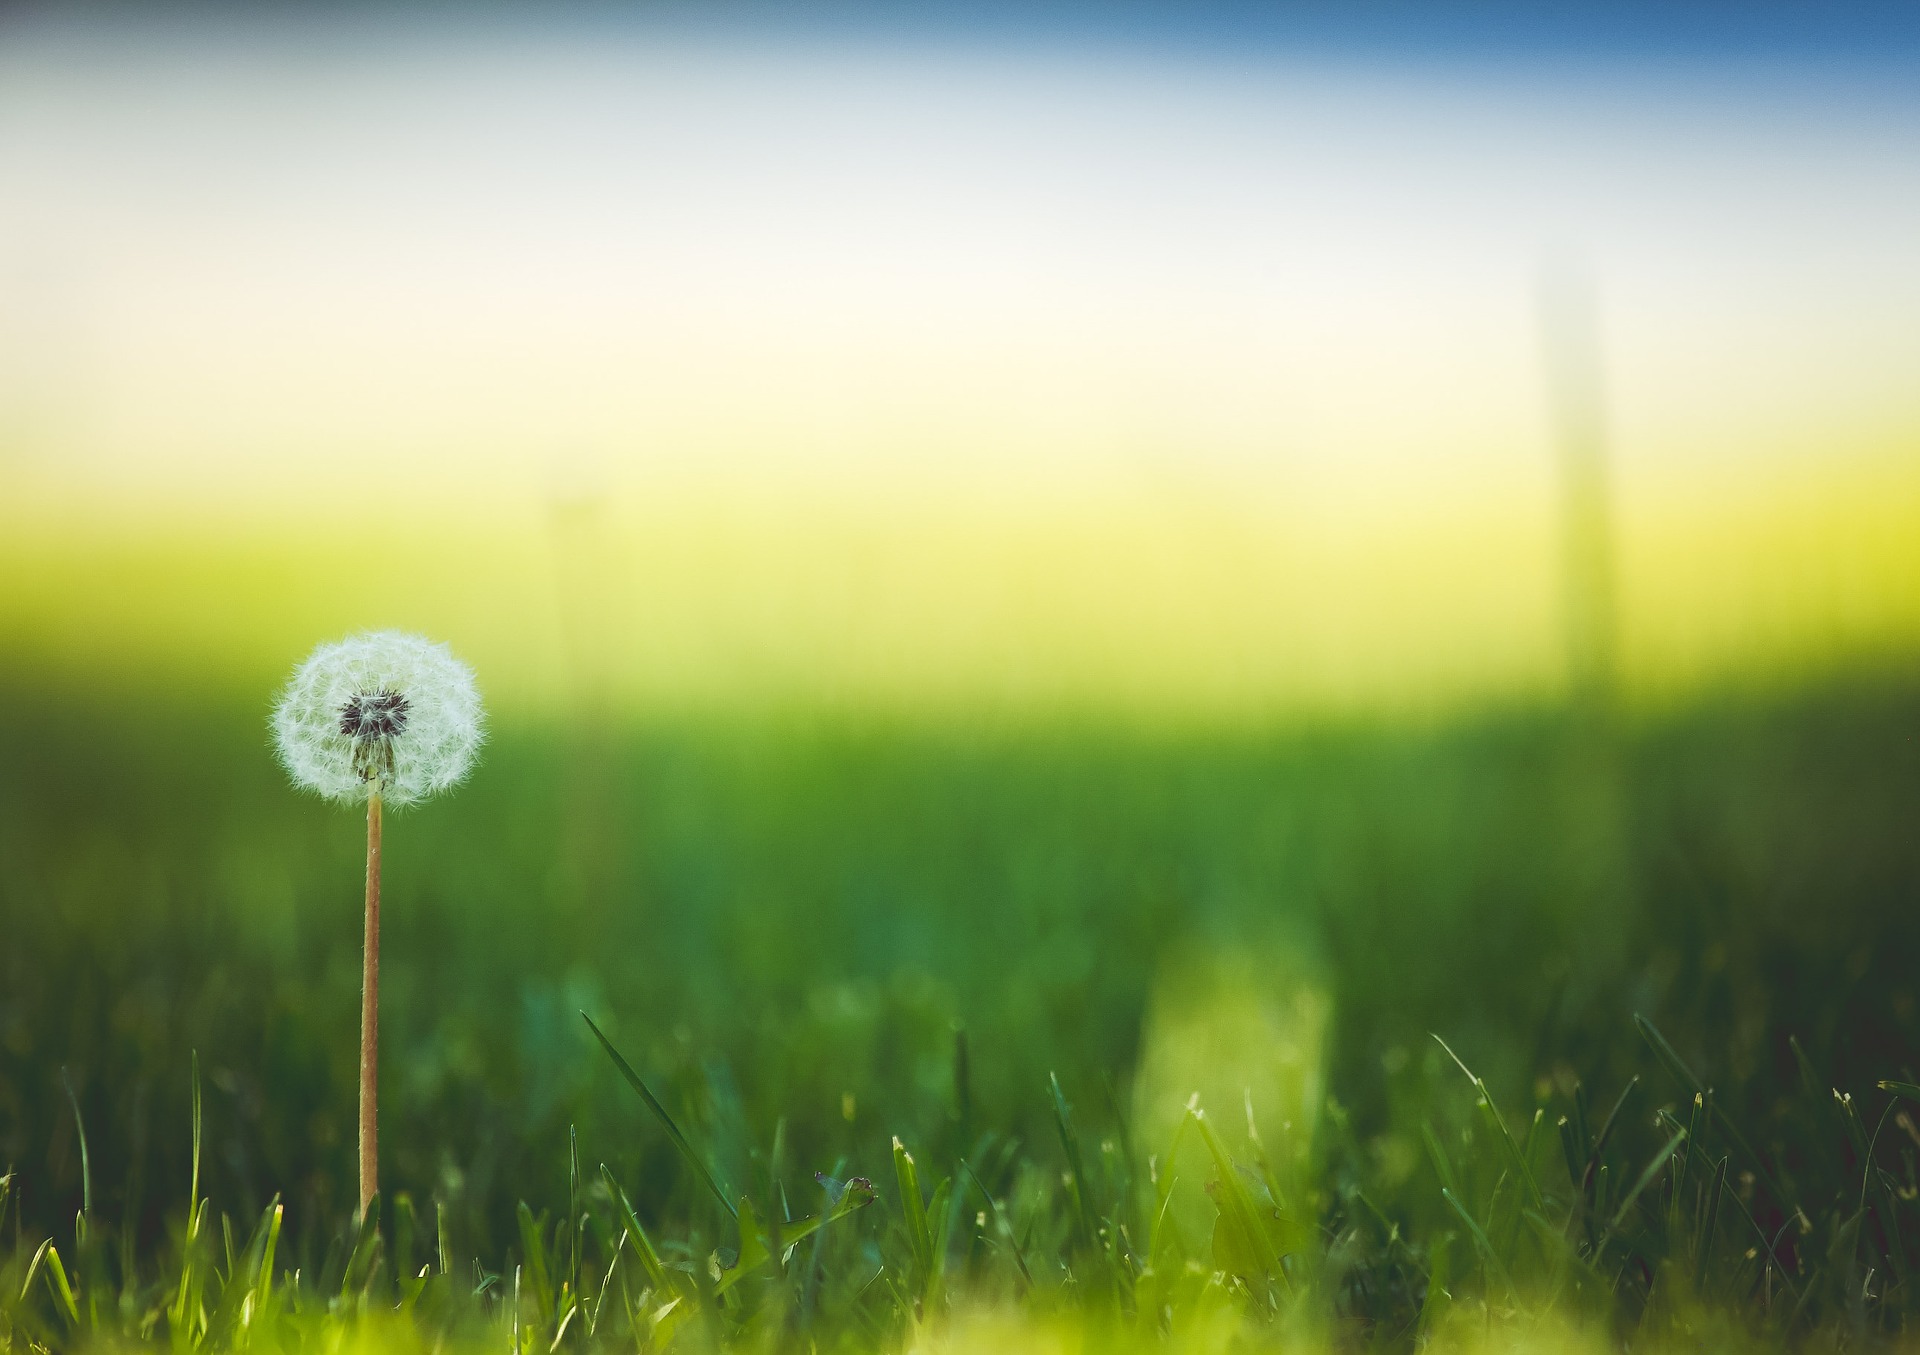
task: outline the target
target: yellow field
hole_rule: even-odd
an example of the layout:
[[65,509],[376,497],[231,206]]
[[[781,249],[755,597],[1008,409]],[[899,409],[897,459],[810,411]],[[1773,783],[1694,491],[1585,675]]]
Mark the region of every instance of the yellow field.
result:
[[[407,522],[395,513],[262,514],[250,519],[127,513],[10,523],[0,548],[0,640],[13,662],[122,681],[148,674],[165,683],[266,683],[322,637],[367,626],[404,625],[445,637],[472,659],[499,708],[530,713],[579,703],[649,711],[794,706],[905,712],[1043,712],[1056,707],[1201,721],[1309,713],[1428,713],[1491,699],[1549,696],[1564,684],[1555,506],[1549,492],[1383,503],[1290,500],[1276,489],[1173,484],[1082,495],[838,497],[820,493],[574,497]],[[1629,699],[1663,699],[1731,679],[1760,681],[1913,647],[1920,630],[1920,466],[1887,457],[1624,488],[1615,517],[1619,681]]]

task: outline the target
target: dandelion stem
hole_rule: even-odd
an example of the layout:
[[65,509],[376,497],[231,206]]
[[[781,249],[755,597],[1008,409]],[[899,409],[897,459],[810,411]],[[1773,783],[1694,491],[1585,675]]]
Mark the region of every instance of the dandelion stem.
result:
[[359,1173],[359,1211],[363,1216],[377,1189],[377,1115],[376,1088],[377,1076],[379,935],[382,805],[378,792],[368,797],[366,883],[360,1066],[358,1151]]

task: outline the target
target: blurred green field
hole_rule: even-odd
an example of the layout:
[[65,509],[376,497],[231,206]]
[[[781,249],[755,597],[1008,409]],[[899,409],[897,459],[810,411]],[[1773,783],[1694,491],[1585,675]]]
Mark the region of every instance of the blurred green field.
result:
[[[812,1213],[814,1172],[872,1178],[880,1201],[834,1226],[815,1300],[793,1261],[786,1327],[857,1349],[892,1345],[914,1326],[893,1136],[970,1201],[953,1215],[949,1293],[988,1300],[1047,1291],[1038,1318],[1086,1305],[1094,1238],[1128,1220],[1137,1246],[1155,1211],[1209,1225],[1208,1199],[1164,1185],[1165,1131],[1194,1090],[1237,1153],[1257,1108],[1272,1190],[1289,1189],[1294,1221],[1350,1254],[1315,1318],[1336,1342],[1403,1344],[1434,1330],[1436,1295],[1513,1311],[1531,1224],[1493,1229],[1519,1190],[1436,1033],[1482,1078],[1512,1126],[1546,1112],[1525,1152],[1575,1219],[1583,1186],[1561,1162],[1560,1116],[1599,1118],[1637,1075],[1597,1189],[1622,1214],[1594,1330],[1628,1338],[1665,1295],[1683,1198],[1724,1158],[1729,1195],[1716,1302],[1764,1332],[1899,1333],[1914,1307],[1920,1135],[1875,1082],[1920,1080],[1920,672],[1897,665],[1774,696],[1734,695],[1631,721],[1540,706],[1421,726],[1360,723],[1175,735],[1098,722],[988,725],[751,719],[614,727],[502,725],[469,787],[389,821],[382,1036],[383,1186],[438,1218],[460,1276],[511,1275],[530,1250],[515,1207],[569,1218],[571,1129],[588,1183],[606,1162],[649,1231],[697,1259],[728,1243],[727,1222],[580,1020],[590,1013],[738,1193]],[[189,1192],[191,1059],[203,1071],[203,1192],[244,1231],[276,1195],[287,1204],[278,1265],[320,1275],[351,1210],[362,842],[357,818],[291,791],[266,749],[266,698],[76,698],[17,673],[0,683],[0,1168],[14,1171],[2,1238],[16,1288],[39,1237],[72,1255],[83,1203],[151,1278],[178,1252]],[[1634,1025],[1644,1013],[1714,1093],[1712,1111],[1664,1168],[1662,1106],[1688,1125],[1691,1095]],[[1490,1262],[1448,1201],[1430,1136],[1461,1156],[1456,1189],[1493,1237]],[[1230,1306],[1258,1299],[1204,1236],[1186,1239]],[[8,1330],[65,1332],[39,1279]],[[1829,1090],[1852,1093],[1885,1181],[1869,1170]],[[724,1309],[692,1342],[758,1332],[754,1308]],[[1085,1151],[1076,1183],[1107,1202],[1089,1223],[1061,1175]],[[1021,1261],[958,1167],[1007,1208]],[[1777,1237],[1779,1272],[1757,1259],[1756,1228]],[[1071,1108],[1072,1138],[1061,1135],[1049,1074]],[[595,1186],[602,1247],[613,1199]]]

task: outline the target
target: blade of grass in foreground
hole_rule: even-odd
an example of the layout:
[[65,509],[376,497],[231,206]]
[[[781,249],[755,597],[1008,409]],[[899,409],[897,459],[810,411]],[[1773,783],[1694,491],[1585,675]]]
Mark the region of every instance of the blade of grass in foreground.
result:
[[1647,1165],[1616,1209],[1603,1237],[1611,1236],[1618,1231],[1641,1194],[1652,1184],[1686,1138],[1686,1132],[1682,1130],[1672,1135],[1664,1146]]
[[[1504,1148],[1512,1170],[1526,1191],[1529,1203],[1537,1211],[1545,1209],[1543,1194],[1531,1166],[1531,1151],[1523,1152],[1494,1104],[1485,1082],[1468,1067],[1437,1032],[1431,1036],[1468,1079],[1478,1095],[1477,1107],[1482,1117],[1492,1129],[1497,1140]],[[1533,1146],[1530,1133],[1529,1150]]]
[[81,1225],[77,1239],[84,1245],[86,1228],[92,1218],[92,1182],[89,1150],[85,1126],[79,1103],[67,1068],[63,1066],[60,1073],[60,1079],[73,1112],[79,1149],[83,1191],[82,1196]]
[[901,1200],[901,1209],[907,1232],[916,1275],[923,1278],[931,1272],[933,1261],[933,1245],[926,1206],[921,1194],[916,1163],[899,1138],[895,1136],[892,1142],[892,1153]]
[[1482,1227],[1451,1189],[1443,1187],[1441,1192],[1443,1199],[1467,1228],[1469,1236],[1487,1271],[1500,1281],[1512,1296],[1518,1298],[1519,1292],[1498,1253]]
[[639,1220],[628,1198],[604,1162],[600,1167],[601,1177],[618,1210],[618,1219],[622,1222],[651,1285],[662,1294],[682,1294],[684,1290],[667,1271],[649,1235]]
[[590,1017],[582,1010],[581,1016],[624,1078],[639,1095],[661,1123],[678,1150],[694,1168],[701,1179],[729,1216],[737,1220],[738,1212],[703,1160],[696,1152],[667,1111]]
[[[972,1180],[993,1213],[999,1232],[1009,1246],[1018,1270],[1027,1288],[1031,1288],[1034,1282],[1032,1274],[1017,1236],[1008,1217],[998,1201],[988,1189],[970,1163],[963,1158],[958,1163]],[[1186,1122],[1183,1116],[1182,1125]]]
[[1073,1207],[1074,1222],[1084,1246],[1097,1245],[1098,1231],[1088,1199],[1091,1183],[1087,1178],[1073,1121],[1056,1073],[1049,1071],[1049,1086],[1055,1125],[1068,1165],[1068,1195]]
[[[1715,1105],[1713,1119],[1728,1139],[1749,1161],[1759,1179],[1790,1212],[1799,1212],[1799,1207],[1769,1163],[1752,1145],[1722,1107]],[[1642,1015],[1636,1014],[1633,1019],[1636,1027],[1657,1058],[1692,1096],[1710,1090],[1682,1059],[1652,1022]]]
[[870,1180],[856,1177],[844,1183],[831,1182],[821,1174],[815,1174],[830,1199],[827,1208],[820,1214],[783,1222],[776,1252],[771,1229],[757,1225],[757,1249],[749,1253],[747,1228],[743,1225],[741,1257],[713,1288],[716,1296],[724,1293],[742,1278],[777,1255],[784,1257],[795,1245],[823,1228],[872,1203],[877,1197]]

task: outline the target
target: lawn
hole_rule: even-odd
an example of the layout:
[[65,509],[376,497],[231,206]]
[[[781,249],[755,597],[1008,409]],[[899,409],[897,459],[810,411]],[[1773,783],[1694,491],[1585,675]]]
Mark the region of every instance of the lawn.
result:
[[1175,732],[1104,719],[986,722],[764,715],[613,725],[502,723],[468,787],[388,820],[381,1082],[383,1199],[367,1223],[352,1218],[362,837],[356,817],[291,790],[268,752],[265,693],[79,694],[17,672],[0,683],[0,1170],[0,1349],[155,1341],[179,1348],[391,1346],[883,1350],[1489,1346],[1495,1348],[1897,1343],[1917,1305],[1920,1129],[1881,1082],[1920,1083],[1920,676],[1897,666],[1770,694],[1724,693],[1638,715],[1510,707],[1428,724],[1346,722]]

